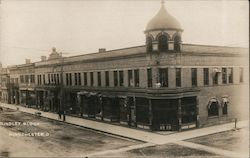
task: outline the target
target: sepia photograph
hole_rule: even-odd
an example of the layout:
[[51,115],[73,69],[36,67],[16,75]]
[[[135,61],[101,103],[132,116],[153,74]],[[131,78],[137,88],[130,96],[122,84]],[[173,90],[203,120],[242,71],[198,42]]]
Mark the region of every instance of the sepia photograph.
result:
[[249,0],[104,0],[0,0],[0,157],[81,157],[85,158],[108,157],[122,157],[126,158],[149,157],[158,157],[241,158],[249,157],[249,8]]

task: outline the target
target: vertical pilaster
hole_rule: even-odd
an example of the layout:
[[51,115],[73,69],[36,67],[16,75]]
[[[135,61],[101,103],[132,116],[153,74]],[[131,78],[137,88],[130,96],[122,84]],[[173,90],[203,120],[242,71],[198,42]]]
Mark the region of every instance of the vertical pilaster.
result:
[[157,83],[159,83],[159,71],[157,67],[153,67],[152,70],[152,85],[153,83],[152,87],[155,88],[157,87]]
[[200,120],[199,115],[199,100],[197,96],[196,99],[196,118],[197,116],[196,121],[196,126],[198,129],[200,125],[200,121],[199,118]]
[[19,102],[20,106],[22,103],[22,94],[20,89],[19,91]]
[[10,92],[10,103],[13,104],[13,96],[14,98],[13,93],[13,89],[11,87]]
[[136,115],[137,117],[136,104],[136,99],[134,95],[133,99],[133,103],[134,113],[134,117],[133,115],[134,119],[134,126],[137,127],[137,120]]
[[101,110],[101,117],[100,115],[101,119],[102,121],[103,119],[103,115],[104,117],[103,112],[103,108],[104,110],[103,105],[103,100],[102,96],[99,96],[99,102]]
[[151,130],[153,130],[153,113],[152,104],[152,100],[151,99],[147,100],[149,101],[149,111],[148,115],[149,119],[149,125]]
[[178,110],[177,114],[178,124],[178,130],[181,131],[182,124],[182,120],[181,109],[181,100],[179,97],[178,102],[178,108],[177,106]]
[[14,91],[15,97],[15,103],[17,106],[18,102],[18,97],[16,96],[18,96],[17,92],[18,94],[17,90]]

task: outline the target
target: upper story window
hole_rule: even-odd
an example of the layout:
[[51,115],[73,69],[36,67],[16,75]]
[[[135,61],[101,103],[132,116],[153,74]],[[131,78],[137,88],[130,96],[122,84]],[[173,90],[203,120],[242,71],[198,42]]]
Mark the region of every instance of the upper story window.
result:
[[105,82],[106,86],[109,86],[109,71],[105,71]]
[[43,84],[47,83],[46,82],[45,78],[45,74],[43,74]]
[[168,49],[168,37],[165,35],[160,35],[158,38],[158,50],[161,51],[167,51]]
[[25,75],[25,83],[29,83],[29,79],[30,81],[29,76],[29,75]]
[[75,80],[75,85],[81,85],[81,73],[76,73],[74,74]]
[[70,73],[66,73],[66,85],[72,85],[72,74]]
[[69,73],[69,85],[72,85],[72,75],[73,74]]
[[101,86],[101,72],[97,72],[97,76],[98,86]]
[[20,77],[20,83],[24,83],[24,76],[22,74]]
[[228,68],[228,81],[229,83],[233,83],[233,68]]
[[208,68],[204,68],[203,71],[203,84],[205,85],[209,85],[209,69]]
[[218,85],[218,75],[220,74],[216,73],[215,73],[213,77],[213,83],[214,85]]
[[152,87],[152,70],[153,69],[149,68],[147,70],[147,79],[148,87]]
[[124,76],[123,71],[119,71],[119,86],[124,86],[124,79],[123,74]]
[[60,84],[60,76],[61,75],[57,74],[57,84]]
[[191,70],[191,74],[192,86],[197,86],[197,69],[196,68],[192,68]]
[[93,72],[90,72],[90,85],[93,86],[94,84],[94,79]]
[[181,87],[181,68],[176,68],[176,87]]
[[[69,85],[69,75],[70,74],[66,73],[66,85]],[[49,79],[48,80],[50,84],[50,73],[48,76]]]
[[139,83],[140,85],[139,80],[139,69],[135,69],[137,70],[134,70],[134,81],[135,87],[139,87]]
[[115,71],[113,72],[114,82],[114,86],[118,86],[118,75],[117,71]]
[[148,36],[146,39],[147,52],[152,52],[153,50],[153,46],[152,42],[152,40],[153,42],[152,37]]
[[50,74],[51,82],[53,85],[54,83],[54,78],[53,74]]
[[37,75],[37,81],[38,85],[41,85],[42,84],[41,75]]
[[35,83],[35,75],[30,75],[30,83]]
[[76,73],[74,73],[75,85],[78,85],[78,74]]
[[177,35],[176,37],[175,35],[174,42],[174,50],[176,51],[180,51],[181,49],[181,45],[180,47],[181,41],[181,37]]
[[128,86],[134,86],[133,77],[133,71],[132,70],[128,70]]
[[160,68],[159,71],[159,81],[161,85],[161,87],[168,87],[168,68]]
[[87,72],[84,72],[84,85],[87,86]]
[[14,78],[14,83],[17,83],[18,85],[18,78]]
[[223,84],[227,84],[227,68],[222,68],[222,82]]
[[240,83],[244,82],[243,81],[244,74],[242,73],[244,73],[243,70],[245,69],[241,68],[239,69],[240,79]]
[[57,84],[58,84],[58,79],[57,76],[58,78],[57,74],[54,74],[54,83]]

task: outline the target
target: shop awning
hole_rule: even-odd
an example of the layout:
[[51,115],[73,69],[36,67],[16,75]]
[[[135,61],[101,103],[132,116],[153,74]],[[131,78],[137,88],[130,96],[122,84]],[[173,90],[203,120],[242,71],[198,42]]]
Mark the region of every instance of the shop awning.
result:
[[219,101],[215,98],[211,98],[209,101],[208,105],[208,109],[210,109],[210,107],[212,104],[213,103],[217,103],[217,107],[219,105]]
[[224,107],[225,103],[228,104],[229,102],[228,98],[227,97],[223,97],[222,99],[222,103],[221,106]]
[[86,91],[81,91],[76,93],[78,94],[76,95],[86,95],[90,93]]
[[99,94],[95,92],[90,92],[89,95],[92,96],[97,96]]
[[220,73],[221,71],[221,69],[217,68],[213,68],[213,72],[216,73]]

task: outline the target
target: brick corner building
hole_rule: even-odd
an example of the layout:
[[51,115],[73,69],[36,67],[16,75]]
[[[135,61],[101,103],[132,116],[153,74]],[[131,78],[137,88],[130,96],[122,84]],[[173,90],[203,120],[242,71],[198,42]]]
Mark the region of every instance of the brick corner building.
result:
[[179,131],[191,128],[199,127],[223,121],[229,121],[235,118],[241,118],[248,117],[248,113],[243,111],[248,111],[248,55],[248,49],[234,47],[212,46],[189,44],[182,44],[182,37],[183,29],[180,24],[173,16],[169,14],[163,4],[158,13],[149,22],[146,27],[145,33],[146,45],[109,51],[100,48],[98,53],[67,57],[63,57],[54,47],[49,57],[42,56],[41,61],[37,62],[32,62],[27,59],[25,64],[12,66],[5,68],[1,68],[0,79],[1,83],[0,92],[0,97],[1,101],[13,104],[17,104],[52,112],[63,112],[69,115],[75,115],[110,122],[116,122],[122,125],[150,130],[160,130],[164,131],[171,130]]

